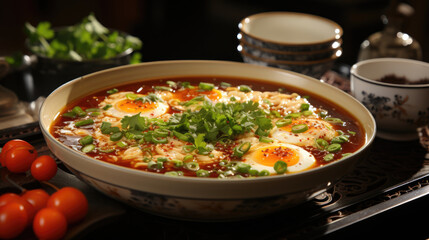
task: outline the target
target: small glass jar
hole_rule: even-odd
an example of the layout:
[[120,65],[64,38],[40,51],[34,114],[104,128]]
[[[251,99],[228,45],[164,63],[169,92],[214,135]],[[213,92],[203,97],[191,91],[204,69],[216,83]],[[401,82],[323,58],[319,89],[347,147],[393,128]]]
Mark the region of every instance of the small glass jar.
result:
[[369,36],[366,40],[362,42],[358,56],[358,61],[375,58],[390,57],[404,58],[420,60],[422,59],[422,52],[420,44],[408,34],[401,31],[402,25],[405,18],[410,16],[414,13],[414,9],[409,4],[401,3],[394,7],[394,11],[390,14],[386,15],[382,15],[382,20],[385,26],[381,32],[377,32]]

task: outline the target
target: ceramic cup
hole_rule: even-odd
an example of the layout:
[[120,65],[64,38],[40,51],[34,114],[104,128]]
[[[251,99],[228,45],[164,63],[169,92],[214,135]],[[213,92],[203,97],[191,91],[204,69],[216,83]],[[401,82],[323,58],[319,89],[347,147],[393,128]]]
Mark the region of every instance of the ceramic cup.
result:
[[[429,83],[416,82],[424,79],[429,80],[429,63],[414,60],[397,58],[379,58],[359,62],[352,66],[351,71],[351,91],[354,97],[363,103],[370,111],[376,119],[377,127],[377,136],[384,139],[399,141],[405,141],[414,140],[418,138],[416,129],[420,126],[429,124]],[[404,77],[414,84],[400,84],[389,83],[378,81],[383,77],[388,76],[393,74],[397,77]]]

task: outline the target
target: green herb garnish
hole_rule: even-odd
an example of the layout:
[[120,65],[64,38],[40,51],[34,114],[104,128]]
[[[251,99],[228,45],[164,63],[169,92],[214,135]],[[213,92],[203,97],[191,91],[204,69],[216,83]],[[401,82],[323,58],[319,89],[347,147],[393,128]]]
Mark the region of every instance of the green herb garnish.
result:
[[[142,45],[141,40],[134,36],[122,34],[117,31],[112,31],[105,27],[97,20],[93,14],[86,17],[78,24],[56,30],[51,29],[51,23],[47,22],[40,22],[36,27],[29,23],[25,23],[25,28],[29,43],[30,50],[34,53],[50,58],[77,61],[81,61],[95,59],[109,59],[127,51],[128,49],[139,50]],[[132,63],[138,62],[141,55],[138,53],[132,56]]]

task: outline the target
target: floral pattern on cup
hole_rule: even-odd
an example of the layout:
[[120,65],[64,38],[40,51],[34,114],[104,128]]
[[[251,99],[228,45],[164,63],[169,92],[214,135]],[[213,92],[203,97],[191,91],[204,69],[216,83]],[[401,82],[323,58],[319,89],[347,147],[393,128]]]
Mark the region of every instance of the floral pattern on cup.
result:
[[370,111],[375,117],[382,118],[390,118],[395,119],[411,124],[420,125],[424,125],[429,123],[429,108],[425,109],[427,111],[421,110],[418,113],[418,118],[411,118],[407,113],[407,108],[403,106],[405,105],[409,99],[408,95],[403,96],[398,94],[394,95],[393,101],[388,97],[378,96],[373,93],[367,93],[366,91],[362,91],[362,95],[363,97],[362,102]]

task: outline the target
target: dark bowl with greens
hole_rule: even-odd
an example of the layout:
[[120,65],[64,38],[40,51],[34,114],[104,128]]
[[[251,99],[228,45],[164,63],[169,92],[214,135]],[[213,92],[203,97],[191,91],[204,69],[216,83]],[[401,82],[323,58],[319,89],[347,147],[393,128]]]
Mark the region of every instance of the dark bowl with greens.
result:
[[27,36],[26,44],[28,48],[36,57],[36,62],[32,67],[32,72],[37,81],[41,81],[46,85],[52,86],[51,90],[68,81],[87,74],[101,70],[123,65],[140,62],[141,55],[137,51],[141,49],[142,43],[140,39],[123,32],[118,31],[104,27],[91,13],[79,23],[71,26],[56,28],[51,28],[50,22],[40,22],[36,27],[26,22],[25,29]]

